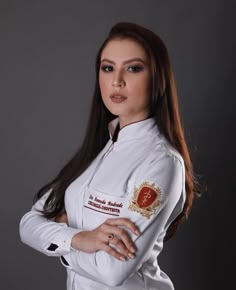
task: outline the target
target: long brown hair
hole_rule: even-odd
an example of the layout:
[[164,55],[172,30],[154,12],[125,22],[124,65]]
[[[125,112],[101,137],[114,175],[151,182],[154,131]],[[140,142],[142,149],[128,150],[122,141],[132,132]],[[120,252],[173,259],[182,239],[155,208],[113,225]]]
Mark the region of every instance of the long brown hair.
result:
[[113,115],[105,106],[102,100],[99,84],[99,74],[101,54],[104,48],[109,41],[113,39],[123,39],[128,38],[134,40],[143,46],[151,63],[152,76],[151,81],[151,88],[150,117],[154,117],[160,131],[174,148],[182,155],[185,164],[186,196],[186,201],[182,212],[172,223],[169,228],[166,235],[165,240],[169,240],[176,230],[181,221],[188,217],[194,197],[200,194],[199,185],[194,174],[188,148],[185,139],[181,123],[176,88],[172,69],[167,49],[162,41],[155,33],[148,29],[134,23],[126,22],[121,22],[114,25],[111,29],[108,36],[104,41],[97,54],[96,61],[96,80],[89,120],[84,140],[80,148],[75,154],[61,170],[57,176],[50,182],[41,188],[34,198],[34,202],[41,198],[48,190],[52,189],[44,205],[43,213],[46,218],[53,218],[60,215],[65,211],[64,202],[65,190],[72,182],[86,170],[93,160],[105,145],[110,137],[107,128],[108,123],[117,116]]

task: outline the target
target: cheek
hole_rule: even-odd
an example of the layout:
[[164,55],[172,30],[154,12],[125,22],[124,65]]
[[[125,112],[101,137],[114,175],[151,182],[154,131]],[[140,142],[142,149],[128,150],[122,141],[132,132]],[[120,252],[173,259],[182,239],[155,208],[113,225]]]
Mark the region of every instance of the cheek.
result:
[[144,75],[138,79],[137,78],[133,84],[133,87],[135,90],[137,94],[138,95],[143,96],[147,96],[145,95],[149,94],[149,86],[150,88],[149,81],[149,76],[145,75]]
[[102,77],[99,78],[99,83],[100,89],[102,94],[106,92],[108,85],[107,86],[108,80],[107,82],[106,78]]

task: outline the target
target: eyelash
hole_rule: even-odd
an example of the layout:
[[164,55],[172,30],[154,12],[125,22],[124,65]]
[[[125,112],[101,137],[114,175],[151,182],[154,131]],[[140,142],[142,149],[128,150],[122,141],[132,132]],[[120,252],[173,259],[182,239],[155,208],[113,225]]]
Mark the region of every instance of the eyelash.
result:
[[[132,71],[130,72],[137,73],[143,70],[143,67],[138,65],[132,65],[134,66],[129,66],[128,69],[131,68],[135,68],[135,71]],[[113,67],[109,65],[105,65],[100,68],[106,73],[112,72],[110,71],[112,70],[107,71],[106,69],[108,68],[112,68],[113,70]]]

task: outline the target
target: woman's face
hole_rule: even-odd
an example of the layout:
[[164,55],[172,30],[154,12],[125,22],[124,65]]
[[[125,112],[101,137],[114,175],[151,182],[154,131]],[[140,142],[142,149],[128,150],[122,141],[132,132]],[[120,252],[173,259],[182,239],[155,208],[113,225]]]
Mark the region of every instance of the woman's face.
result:
[[[108,110],[113,114],[119,116],[120,128],[132,122],[142,120],[148,117],[149,112],[150,90],[149,85],[151,76],[150,67],[146,53],[143,47],[138,43],[131,39],[115,39],[109,41],[103,50],[101,56],[99,75],[99,84],[103,101]],[[123,98],[119,98],[120,95]]]

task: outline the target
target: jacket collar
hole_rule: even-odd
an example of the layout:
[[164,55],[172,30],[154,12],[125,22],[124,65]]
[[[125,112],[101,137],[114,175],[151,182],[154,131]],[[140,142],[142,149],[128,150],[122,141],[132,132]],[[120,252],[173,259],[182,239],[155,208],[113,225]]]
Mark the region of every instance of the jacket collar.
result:
[[[117,139],[115,143],[119,143],[124,141],[128,141],[132,140],[149,138],[156,135],[157,133],[159,136],[159,130],[156,124],[155,117],[151,117],[146,119],[131,123],[123,127],[119,130]],[[112,139],[119,122],[119,116],[108,123],[108,128],[111,141]]]

